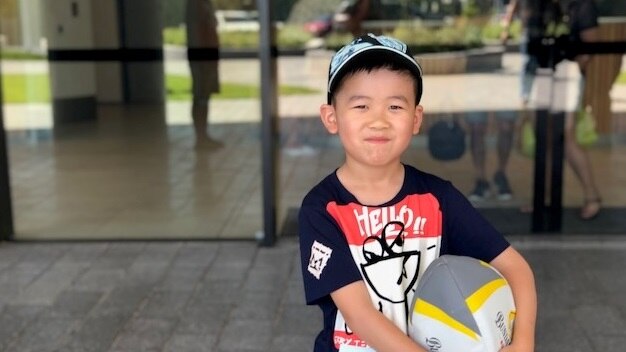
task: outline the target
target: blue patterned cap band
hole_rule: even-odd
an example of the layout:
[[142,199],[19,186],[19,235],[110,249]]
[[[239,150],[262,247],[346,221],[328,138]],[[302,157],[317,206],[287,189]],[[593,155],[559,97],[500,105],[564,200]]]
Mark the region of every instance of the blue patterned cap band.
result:
[[371,33],[357,38],[350,43],[340,49],[333,57],[331,61],[329,71],[328,94],[328,103],[330,103],[331,93],[347,70],[357,57],[361,58],[363,54],[379,54],[384,53],[386,57],[393,57],[395,61],[404,64],[408,70],[414,74],[420,81],[419,87],[420,91],[417,92],[417,102],[419,102],[421,95],[421,83],[422,71],[420,66],[410,52],[406,44],[396,39],[384,36],[377,36]]

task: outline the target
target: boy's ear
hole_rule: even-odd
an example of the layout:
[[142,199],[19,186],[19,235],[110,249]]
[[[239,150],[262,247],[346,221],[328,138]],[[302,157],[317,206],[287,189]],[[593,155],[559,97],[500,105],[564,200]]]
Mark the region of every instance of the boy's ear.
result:
[[413,134],[415,135],[419,133],[423,119],[423,107],[420,105],[416,105],[414,114],[413,129]]
[[331,105],[327,104],[323,104],[320,108],[320,117],[324,125],[328,132],[332,134],[336,134],[338,130],[335,108]]

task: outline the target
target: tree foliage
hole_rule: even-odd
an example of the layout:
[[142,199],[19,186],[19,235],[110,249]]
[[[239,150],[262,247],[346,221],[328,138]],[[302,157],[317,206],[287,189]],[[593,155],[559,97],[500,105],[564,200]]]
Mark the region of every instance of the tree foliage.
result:
[[[273,7],[272,12],[273,16],[276,21],[291,21],[302,22],[316,17],[322,14],[333,12],[338,6],[341,0],[262,0],[265,1],[271,1]],[[164,27],[170,27],[176,26],[184,22],[185,0],[161,0],[162,4]],[[217,10],[256,10],[257,0],[212,0]],[[12,0],[0,0],[3,2]]]

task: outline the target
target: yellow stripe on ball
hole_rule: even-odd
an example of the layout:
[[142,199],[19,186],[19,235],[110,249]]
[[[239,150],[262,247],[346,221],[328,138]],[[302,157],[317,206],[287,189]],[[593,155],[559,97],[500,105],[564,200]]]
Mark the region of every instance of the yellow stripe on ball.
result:
[[474,313],[483,305],[496,290],[502,287],[507,285],[507,281],[502,278],[500,278],[489,282],[477,290],[470,296],[465,300],[471,312]]
[[414,310],[415,312],[431,318],[435,320],[440,322],[445,325],[466,335],[472,339],[478,341],[479,335],[475,332],[466,326],[456,320],[437,307],[423,300],[419,299],[415,302]]

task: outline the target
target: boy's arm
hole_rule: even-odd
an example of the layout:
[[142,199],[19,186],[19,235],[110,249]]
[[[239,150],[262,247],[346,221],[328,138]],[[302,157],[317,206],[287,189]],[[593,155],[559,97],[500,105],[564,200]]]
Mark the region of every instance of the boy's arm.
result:
[[373,348],[379,352],[389,351],[418,352],[426,352],[398,328],[387,318],[374,307],[363,281],[356,281],[341,288],[331,293],[331,297],[343,316],[347,324],[359,337],[363,339]]
[[516,315],[514,323],[513,338],[511,345],[501,350],[510,352],[515,351],[526,351],[530,352],[534,351],[535,335],[535,329],[537,309],[537,301],[534,277],[531,268],[521,254],[511,247],[509,247],[489,263],[498,270],[505,278],[508,282],[512,290],[516,307]]

